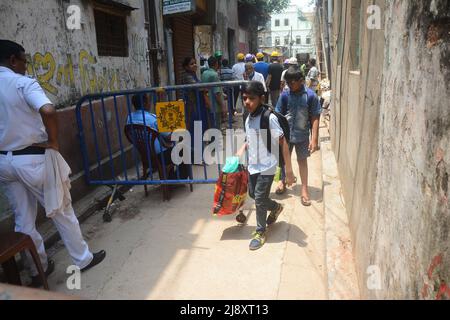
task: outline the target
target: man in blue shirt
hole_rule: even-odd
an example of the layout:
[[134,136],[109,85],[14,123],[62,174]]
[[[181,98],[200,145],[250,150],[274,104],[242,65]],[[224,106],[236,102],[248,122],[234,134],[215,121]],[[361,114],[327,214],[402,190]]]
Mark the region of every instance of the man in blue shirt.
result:
[[[285,79],[288,86],[289,90],[282,93],[276,107],[276,111],[286,116],[289,123],[290,131],[290,152],[295,148],[302,182],[301,201],[304,206],[310,206],[311,204],[308,186],[308,165],[307,160],[310,155],[318,150],[319,123],[321,111],[319,100],[315,92],[305,86],[305,78],[301,71],[292,67],[286,72]],[[278,194],[284,193],[286,186],[282,180],[277,190]]]
[[[220,81],[224,82],[229,81],[234,81],[237,79],[234,77],[234,73],[233,71],[230,67],[229,65],[229,61],[227,59],[223,59],[222,62],[222,68],[220,71]],[[227,95],[227,99],[231,100],[232,98],[233,88],[230,88],[225,90],[225,94]],[[236,113],[236,104],[234,104],[233,107],[233,115],[237,114]]]
[[[132,103],[135,109],[135,111],[128,116],[127,120],[127,124],[133,124],[144,125],[158,132],[157,116],[149,112],[151,106],[149,97],[145,94],[137,94],[132,97]],[[168,148],[161,144],[160,140],[156,139],[155,142],[155,153],[159,156],[163,153],[164,160],[165,164],[172,164],[171,153],[174,145],[171,141],[171,133],[159,133],[160,139],[163,139],[167,142],[166,145],[172,145],[172,147]],[[180,178],[185,179],[189,176],[187,164],[182,164],[178,167],[180,171]],[[179,178],[175,172],[169,172],[169,179],[172,180]]]
[[226,82],[227,81],[231,81],[235,80],[233,71],[229,66],[229,62],[227,59],[223,59],[222,62],[222,67],[220,71],[220,81]]
[[265,80],[266,82],[267,80],[269,68],[269,64],[265,62],[264,61],[264,54],[262,53],[258,53],[256,56],[258,62],[254,64],[254,67],[255,71],[263,75]]
[[[132,103],[135,109],[135,111],[128,116],[127,120],[127,124],[134,124],[145,125],[158,132],[157,116],[147,111],[150,109],[150,98],[146,95],[134,95],[132,98]],[[157,155],[168,150],[168,149],[163,146],[161,147],[160,143],[157,139],[155,142],[155,151]],[[171,133],[160,133],[160,136],[167,139],[167,141],[171,141],[170,140]]]

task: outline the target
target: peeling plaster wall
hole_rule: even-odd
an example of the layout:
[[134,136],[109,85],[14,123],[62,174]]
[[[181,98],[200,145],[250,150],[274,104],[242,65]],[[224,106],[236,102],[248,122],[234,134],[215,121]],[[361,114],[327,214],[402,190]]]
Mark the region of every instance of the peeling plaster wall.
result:
[[[225,58],[229,60],[233,60],[237,52],[238,44],[239,31],[238,16],[238,0],[221,0],[216,2],[217,10],[217,24],[213,36],[214,52],[220,50],[223,52]],[[228,29],[234,30],[235,34],[235,41],[234,48],[236,52],[229,52],[228,35]]]
[[[330,127],[333,148],[338,165],[342,188],[342,192],[349,219],[354,252],[357,258],[355,262],[358,272],[360,291],[364,294],[369,295],[366,283],[368,279],[366,271],[373,263],[372,257],[374,253],[367,251],[370,241],[371,231],[374,218],[375,188],[377,176],[378,143],[382,72],[384,61],[384,30],[371,30],[365,29],[361,37],[361,68],[353,71],[350,65],[350,46],[352,18],[351,5],[351,0],[342,0],[335,3],[333,22],[333,61],[332,65],[333,95],[332,117]],[[377,0],[375,4],[384,10],[385,0]],[[370,0],[366,0],[362,2],[363,9],[374,2]]]
[[[52,102],[61,107],[66,107],[74,103],[83,95],[93,92],[101,92],[150,86],[150,78],[149,59],[147,53],[147,32],[144,25],[145,19],[142,0],[130,0],[125,3],[138,9],[131,12],[127,17],[127,24],[129,53],[129,57],[113,57],[99,56],[97,50],[97,43],[92,2],[85,0],[76,0],[69,2],[57,0],[29,0],[19,1],[5,0],[0,5],[0,37],[21,43],[25,48],[28,55],[29,64],[28,73],[36,77],[47,93]],[[81,30],[68,30],[65,23],[69,17],[67,11],[68,5],[78,5],[81,10]]]
[[450,168],[450,90],[449,86],[450,72],[450,2],[446,0],[420,1],[397,1],[388,2],[386,14],[387,19],[385,29],[394,31],[386,34],[384,76],[381,109],[378,172],[375,209],[376,215],[372,231],[373,237],[371,249],[374,255],[374,263],[381,267],[384,290],[376,293],[377,298],[450,298],[450,252],[449,248],[450,206],[448,189]]
[[158,69],[160,80],[160,86],[167,86],[169,83],[169,78],[167,62],[167,45],[164,40],[165,38],[164,34],[163,21],[163,14],[162,1],[159,1],[159,5],[155,4],[155,8],[157,21],[157,25],[160,26],[156,31],[158,35],[159,43],[161,47],[162,51],[159,55],[158,62]]
[[[229,60],[232,65],[234,61],[239,47],[239,40],[240,30],[238,22],[238,0],[214,0],[216,3],[216,12],[215,12],[217,20],[214,25],[195,25],[194,28],[195,53],[199,64],[200,56],[208,58],[216,52],[221,51],[223,55],[223,58]],[[234,31],[234,42],[232,43],[233,39],[229,39],[229,29]]]
[[[352,17],[352,0],[335,1],[333,25],[334,32],[333,83],[333,115],[331,123],[332,140],[342,182],[342,189],[349,218],[361,292],[365,299],[450,299],[450,241],[449,236],[450,214],[449,190],[450,158],[450,33],[450,2],[446,0],[410,1],[362,0],[363,12],[372,4],[380,6],[382,14],[382,30],[370,30],[364,27],[361,36],[361,68],[356,72],[350,68]],[[379,279],[380,290],[369,288],[368,283],[377,284]],[[339,42],[343,42],[341,52]]]

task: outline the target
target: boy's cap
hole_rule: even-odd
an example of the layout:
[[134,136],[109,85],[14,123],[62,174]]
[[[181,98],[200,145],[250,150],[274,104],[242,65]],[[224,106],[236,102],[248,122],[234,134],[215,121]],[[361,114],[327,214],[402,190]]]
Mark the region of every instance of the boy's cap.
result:
[[293,58],[288,59],[288,64],[297,66],[298,65],[298,61],[297,59],[293,57]]

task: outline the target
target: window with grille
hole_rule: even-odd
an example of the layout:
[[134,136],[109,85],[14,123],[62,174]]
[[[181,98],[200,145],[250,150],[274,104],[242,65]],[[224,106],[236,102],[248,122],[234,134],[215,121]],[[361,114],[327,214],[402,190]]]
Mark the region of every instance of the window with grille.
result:
[[278,46],[280,45],[280,37],[275,37],[275,45]]
[[284,22],[284,26],[289,26],[289,19],[285,19]]
[[306,40],[306,44],[310,45],[311,43],[311,38],[308,37]]
[[126,17],[124,15],[116,14],[100,10],[94,9],[94,14],[96,31],[98,54],[100,56],[107,56],[128,57],[128,43]]
[[275,22],[275,26],[278,27],[280,26],[280,20],[276,19]]
[[301,36],[297,36],[296,39],[296,43],[297,45],[301,45]]
[[361,39],[362,29],[364,24],[363,19],[364,15],[363,14],[361,1],[352,0],[351,25],[350,54],[350,58],[351,70],[355,71],[360,69],[361,45]]
[[290,39],[289,36],[286,36],[284,39],[284,43],[285,45],[289,45],[290,40],[289,42]]

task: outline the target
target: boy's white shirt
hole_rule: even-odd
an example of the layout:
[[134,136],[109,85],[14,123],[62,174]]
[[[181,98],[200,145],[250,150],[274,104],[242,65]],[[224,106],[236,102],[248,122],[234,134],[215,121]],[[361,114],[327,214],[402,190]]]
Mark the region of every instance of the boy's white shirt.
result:
[[[265,175],[274,175],[278,164],[278,160],[281,155],[277,154],[279,148],[272,149],[273,154],[269,153],[263,140],[263,137],[266,141],[268,136],[264,137],[263,136],[260,129],[260,125],[262,113],[255,117],[248,116],[245,124],[246,128],[246,135],[248,146],[247,155],[248,153],[248,170],[251,175],[261,173]],[[269,126],[271,133],[272,139],[277,140],[284,135],[277,118],[274,114],[270,114]]]

